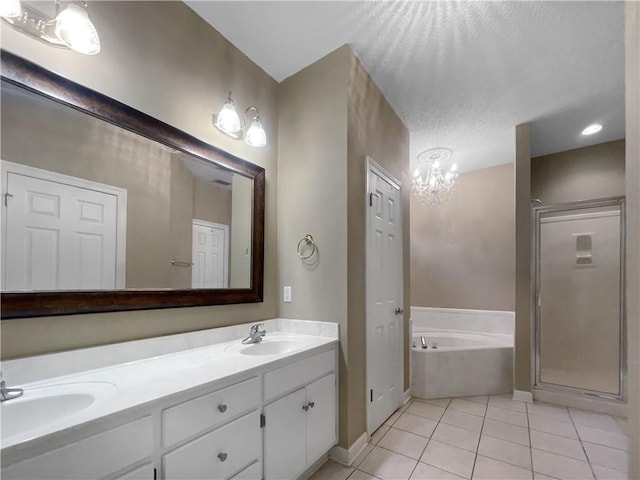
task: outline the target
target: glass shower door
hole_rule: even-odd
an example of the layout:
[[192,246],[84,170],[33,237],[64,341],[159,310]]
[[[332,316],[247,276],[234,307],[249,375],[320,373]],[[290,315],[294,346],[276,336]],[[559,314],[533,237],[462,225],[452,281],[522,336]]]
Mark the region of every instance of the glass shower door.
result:
[[619,398],[623,396],[622,371],[622,260],[623,249],[621,200],[612,203],[574,206],[540,207],[536,208],[536,316],[537,357],[536,366],[536,383],[541,386],[548,385],[570,387],[584,392]]

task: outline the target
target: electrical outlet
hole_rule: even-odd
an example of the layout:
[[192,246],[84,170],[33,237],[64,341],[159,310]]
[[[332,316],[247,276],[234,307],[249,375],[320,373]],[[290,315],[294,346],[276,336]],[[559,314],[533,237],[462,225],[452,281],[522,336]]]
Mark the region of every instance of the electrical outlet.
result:
[[283,296],[284,302],[289,303],[292,301],[292,291],[291,286],[284,286]]

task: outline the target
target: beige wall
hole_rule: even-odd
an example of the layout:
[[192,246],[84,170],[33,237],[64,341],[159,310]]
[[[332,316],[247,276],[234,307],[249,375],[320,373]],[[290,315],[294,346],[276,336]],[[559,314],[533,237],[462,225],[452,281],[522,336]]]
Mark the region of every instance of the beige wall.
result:
[[511,163],[461,174],[454,192],[450,198],[440,205],[432,207],[424,206],[413,197],[411,203],[411,306],[514,311],[515,242],[514,167]]
[[[282,82],[279,87],[279,123],[278,168],[279,184],[278,199],[279,276],[279,289],[286,285],[292,286],[292,303],[283,303],[280,295],[280,316],[287,318],[314,319],[339,323],[341,340],[339,385],[340,393],[339,413],[340,425],[340,444],[346,446],[349,369],[347,299],[347,218],[346,214],[347,192],[347,64],[350,51],[344,46]],[[298,257],[296,248],[298,243],[307,234],[311,234],[316,242],[318,252],[312,263],[303,263]]]
[[553,154],[537,157],[531,159],[531,195],[533,199],[539,199],[545,204],[568,202],[624,195],[625,175],[625,140],[618,140]]
[[[365,160],[368,155],[402,183],[403,265],[403,282],[404,327],[405,339],[409,339],[410,293],[410,233],[409,222],[410,216],[409,193],[409,132],[386,100],[356,56],[348,50],[348,111],[347,166],[348,184],[347,213],[348,235],[347,250],[348,254],[347,271],[348,305],[347,313],[349,333],[348,338],[349,366],[348,432],[346,445],[351,445],[366,429],[366,303],[365,299],[366,223],[366,199],[367,177]],[[405,341],[404,355],[404,390],[409,389],[409,350]]]
[[[276,82],[181,2],[94,2],[90,5],[91,18],[100,30],[102,50],[97,56],[85,56],[69,51],[52,48],[7,28],[1,30],[2,48],[25,58],[153,116],[207,142],[266,168],[265,271],[264,303],[222,306],[24,319],[2,322],[2,357],[7,358],[156,336],[277,317],[277,238],[276,234],[277,136]],[[257,149],[223,135],[212,126],[212,113],[221,107],[230,89],[239,108],[252,104],[258,106],[267,134],[267,147]]]
[[[231,225],[232,209],[232,193],[231,189],[217,186],[199,178],[194,178],[193,203],[193,218],[226,225]],[[251,198],[251,191],[245,193],[247,198]],[[245,212],[244,213],[250,218],[250,212]]]
[[629,451],[629,478],[635,479],[640,478],[640,3],[629,1],[626,5],[625,15],[626,105],[626,203],[627,213],[626,217],[627,251],[627,319],[628,367],[629,433],[631,441]]
[[528,124],[516,125],[515,134],[515,241],[515,328],[514,351],[514,389],[525,392],[532,392],[531,352],[532,327],[531,322],[531,174],[530,141],[530,129]]
[[[349,48],[345,46],[330,54],[282,83],[279,89],[279,199],[280,286],[292,285],[292,303],[281,303],[281,315],[285,317],[320,319],[339,323],[341,336],[340,361],[339,445],[349,447],[366,429],[365,310],[365,204],[366,181],[365,160],[367,154],[407,185],[409,137],[408,132]],[[409,209],[406,189],[403,197],[404,219],[404,282],[405,305],[408,305],[409,287],[408,231]],[[314,262],[304,264],[297,256],[296,247],[300,239],[309,232],[318,246],[318,255]],[[405,366],[405,381],[408,388],[408,362]]]

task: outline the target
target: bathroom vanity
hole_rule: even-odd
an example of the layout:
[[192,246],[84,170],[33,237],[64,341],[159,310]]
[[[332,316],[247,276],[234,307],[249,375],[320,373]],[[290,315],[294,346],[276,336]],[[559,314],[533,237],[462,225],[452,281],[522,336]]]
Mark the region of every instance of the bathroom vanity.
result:
[[242,345],[239,340],[249,332],[249,324],[4,362],[3,373],[8,385],[24,387],[25,396],[2,403],[2,479],[56,478],[75,479],[274,479],[297,478],[323,457],[336,442],[337,368],[337,324],[276,319],[264,322],[267,334],[261,343]]

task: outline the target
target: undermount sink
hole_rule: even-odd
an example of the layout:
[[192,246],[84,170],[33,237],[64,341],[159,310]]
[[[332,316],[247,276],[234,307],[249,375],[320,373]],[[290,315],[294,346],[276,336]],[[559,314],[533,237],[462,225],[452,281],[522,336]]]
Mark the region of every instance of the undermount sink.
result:
[[1,435],[2,439],[24,434],[47,425],[77,414],[88,408],[98,401],[111,397],[116,391],[116,385],[105,382],[83,382],[28,388],[24,389],[24,396],[5,401],[0,404],[1,424]]
[[270,339],[268,335],[261,342],[252,344],[235,343],[226,348],[227,351],[234,351],[243,355],[252,355],[256,356],[265,355],[272,355],[288,353],[301,348],[304,346],[304,341],[299,339],[271,337]]

